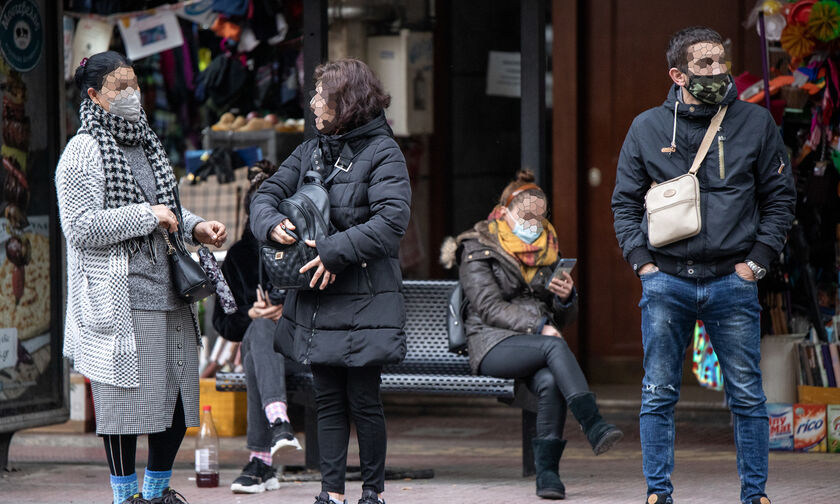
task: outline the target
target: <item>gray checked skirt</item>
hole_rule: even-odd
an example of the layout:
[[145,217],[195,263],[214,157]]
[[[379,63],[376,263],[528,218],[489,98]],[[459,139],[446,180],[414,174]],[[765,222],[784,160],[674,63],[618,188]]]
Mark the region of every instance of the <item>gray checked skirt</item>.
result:
[[162,432],[171,426],[177,398],[180,392],[187,427],[199,426],[198,339],[190,306],[171,311],[154,311],[132,310],[132,318],[139,358],[139,388],[124,388],[98,382],[91,382],[96,421],[96,431],[98,435],[133,434],[138,435]]

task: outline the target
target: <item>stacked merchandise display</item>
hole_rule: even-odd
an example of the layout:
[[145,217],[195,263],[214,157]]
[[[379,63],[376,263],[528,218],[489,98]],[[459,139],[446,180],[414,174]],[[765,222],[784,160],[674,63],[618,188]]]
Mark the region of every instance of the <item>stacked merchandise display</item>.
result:
[[[215,123],[216,129],[254,131],[273,129],[281,133],[300,133],[305,101],[302,92],[301,60],[302,1],[256,0],[241,2],[215,2],[211,0],[132,2],[93,2],[77,0],[65,0],[65,51],[71,55],[66,73],[68,96],[76,98],[68,102],[68,137],[76,133],[78,105],[81,99],[70,80],[81,59],[109,49],[124,53],[132,62],[140,82],[143,104],[153,128],[163,142],[170,160],[179,176],[186,164],[186,151],[201,149],[205,134]],[[225,127],[228,123],[219,119],[240,116],[246,122],[236,128]]]
[[796,219],[783,254],[760,285],[763,310],[762,329],[765,334],[806,334],[813,328],[816,341],[826,343],[832,340],[838,299],[837,292],[840,250],[837,244],[840,228],[840,91],[840,4],[835,0],[801,0],[797,1],[759,0],[751,18],[768,56],[762,76],[743,74],[735,78],[741,99],[769,107],[780,128],[789,152],[798,193]]

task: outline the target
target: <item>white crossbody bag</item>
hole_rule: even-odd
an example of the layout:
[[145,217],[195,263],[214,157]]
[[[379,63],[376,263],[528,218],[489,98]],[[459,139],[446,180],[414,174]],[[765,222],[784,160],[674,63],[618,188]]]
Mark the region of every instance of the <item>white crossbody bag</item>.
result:
[[658,248],[699,234],[702,228],[700,202],[700,185],[696,175],[721,124],[728,107],[723,105],[712,119],[688,173],[658,184],[654,183],[646,194],[645,201],[648,223],[648,238],[651,245]]

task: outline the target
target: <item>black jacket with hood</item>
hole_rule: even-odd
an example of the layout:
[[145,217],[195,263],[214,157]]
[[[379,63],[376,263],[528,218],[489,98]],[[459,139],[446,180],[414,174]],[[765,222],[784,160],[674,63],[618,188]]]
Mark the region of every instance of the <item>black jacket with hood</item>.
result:
[[[612,203],[615,231],[624,256],[636,271],[645,263],[654,263],[664,272],[689,278],[707,278],[733,273],[735,264],[749,259],[767,268],[780,252],[794,216],[796,197],[794,181],[785,145],[771,115],[765,108],[738,100],[736,87],[732,84],[722,104],[729,106],[721,126],[697,174],[700,183],[702,231],[697,235],[660,248],[653,247],[648,241],[644,197],[652,182],[659,183],[687,173],[713,116],[720,108],[715,105],[689,105],[681,102],[681,87],[674,85],[663,105],[648,110],[636,117],[629,130],[620,154]],[[677,151],[670,153],[663,149],[671,146],[673,140]]]
[[[411,190],[404,158],[383,115],[370,122],[340,136],[320,136],[304,142],[284,161],[275,174],[263,183],[253,198],[250,209],[251,229],[259,240],[268,242],[272,230],[286,218],[277,209],[278,203],[295,192],[300,185],[306,172],[312,168],[312,153],[320,143],[323,153],[324,165],[331,168],[341,153],[343,164],[352,163],[348,171],[339,173],[328,186],[331,208],[329,236],[317,242],[317,251],[325,267],[336,276],[335,282],[324,290],[288,290],[275,342],[278,351],[301,363],[355,367],[399,362],[404,358],[406,350],[404,327],[405,315],[401,270],[398,257],[399,245],[409,221]],[[351,159],[344,159],[347,144]]]

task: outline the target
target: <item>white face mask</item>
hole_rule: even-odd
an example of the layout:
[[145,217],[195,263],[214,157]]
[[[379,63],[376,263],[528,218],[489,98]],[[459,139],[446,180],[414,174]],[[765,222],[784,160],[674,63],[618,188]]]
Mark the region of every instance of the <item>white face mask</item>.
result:
[[130,88],[126,88],[120,92],[114,100],[110,101],[110,107],[109,112],[125,119],[131,122],[139,122],[141,114],[141,108],[140,91]]

